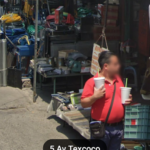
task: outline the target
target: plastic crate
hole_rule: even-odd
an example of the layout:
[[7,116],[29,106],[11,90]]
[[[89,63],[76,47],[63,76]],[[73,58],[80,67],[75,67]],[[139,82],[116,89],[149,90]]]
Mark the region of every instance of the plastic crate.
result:
[[147,134],[147,138],[149,141],[150,137],[150,132],[148,132]]
[[125,125],[124,128],[124,132],[148,132],[148,128],[150,128],[150,126],[134,125]]
[[34,56],[34,45],[33,44],[31,45],[21,45],[17,46],[18,50],[18,54],[21,56]]
[[124,138],[127,139],[133,139],[131,140],[136,139],[140,139],[141,140],[149,138],[147,137],[147,133],[141,132],[124,132]]
[[150,121],[149,124],[148,133],[150,133]]
[[149,111],[150,113],[150,106],[145,105],[142,105],[138,106],[126,106],[125,109],[126,112],[142,112],[140,111],[145,112]]
[[149,118],[149,111],[144,111],[146,112],[140,111],[142,112],[126,112],[125,115],[125,119],[136,119],[140,118],[147,119]]
[[125,109],[125,117],[124,134],[124,138],[127,139],[137,139],[142,140],[146,139],[146,140],[150,139],[150,116],[149,118],[150,110],[150,106],[145,105],[141,105],[139,106],[127,106]]
[[145,119],[141,118],[139,119],[125,119],[125,125],[140,125],[149,126],[150,124],[150,120],[149,119]]

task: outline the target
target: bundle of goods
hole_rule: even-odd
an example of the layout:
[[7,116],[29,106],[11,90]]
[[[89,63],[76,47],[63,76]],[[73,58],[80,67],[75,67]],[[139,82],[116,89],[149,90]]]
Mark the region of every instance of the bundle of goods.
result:
[[78,10],[77,15],[78,13],[78,18],[83,18],[87,16],[91,16],[93,13],[90,9],[84,8],[78,8],[77,12]]
[[[35,35],[35,26],[33,25],[29,25],[27,29],[28,34],[31,36]],[[44,28],[42,26],[38,26],[38,33]]]
[[[25,29],[26,28],[15,28],[13,29],[6,29],[6,34],[7,36],[11,41],[14,45],[29,45],[29,43],[27,42],[29,38],[29,37]],[[7,44],[10,50],[12,50],[12,48],[14,48],[12,44],[8,41],[7,40]]]
[[17,14],[5,14],[7,15],[3,15],[1,18],[1,20],[5,21],[5,23],[10,23],[18,21],[21,21],[21,17]]
[[75,23],[74,18],[70,13],[64,12],[64,7],[63,6],[59,6],[57,9],[56,8],[54,12],[53,10],[54,19],[52,15],[51,14],[49,19],[47,18],[49,21],[51,19],[52,20],[53,18],[56,25],[61,25],[62,23],[65,24],[70,25],[74,25],[74,21]]
[[9,23],[5,24],[6,29],[10,29],[19,28],[24,28],[25,26],[25,24],[21,21],[15,21],[17,22]]

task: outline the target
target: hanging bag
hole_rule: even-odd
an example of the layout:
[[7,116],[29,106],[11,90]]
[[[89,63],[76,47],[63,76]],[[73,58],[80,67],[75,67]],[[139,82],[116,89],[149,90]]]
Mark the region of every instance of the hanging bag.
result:
[[[101,52],[106,51],[108,51],[108,46],[106,36],[104,30],[104,29],[103,27],[102,33],[96,42],[95,44],[94,42],[93,49],[92,60],[91,67],[91,71],[90,71],[92,75],[96,75],[96,74],[100,68],[98,61],[99,57]],[[102,37],[102,42],[104,40],[106,45],[106,48],[103,47],[103,43],[102,43],[102,47],[96,43],[98,43],[98,42]]]

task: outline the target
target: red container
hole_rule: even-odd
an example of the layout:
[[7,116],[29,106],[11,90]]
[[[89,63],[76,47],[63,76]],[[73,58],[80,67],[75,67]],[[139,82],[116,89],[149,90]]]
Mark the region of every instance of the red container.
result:
[[63,19],[63,13],[64,7],[63,6],[59,6],[55,11],[55,24],[61,24]]

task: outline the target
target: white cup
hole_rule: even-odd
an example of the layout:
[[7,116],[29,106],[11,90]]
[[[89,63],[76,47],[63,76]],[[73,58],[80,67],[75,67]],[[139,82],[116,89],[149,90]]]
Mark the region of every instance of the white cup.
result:
[[104,86],[105,82],[105,78],[103,77],[97,77],[99,78],[94,78],[95,86],[98,90],[99,89],[103,86]]
[[122,104],[126,104],[125,103],[129,98],[131,90],[131,88],[127,87],[121,87],[121,94]]

